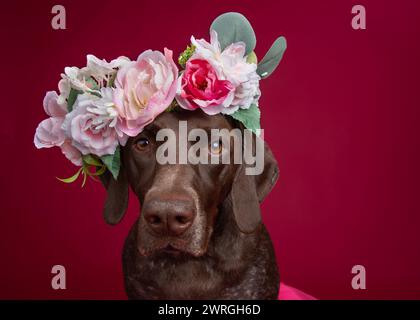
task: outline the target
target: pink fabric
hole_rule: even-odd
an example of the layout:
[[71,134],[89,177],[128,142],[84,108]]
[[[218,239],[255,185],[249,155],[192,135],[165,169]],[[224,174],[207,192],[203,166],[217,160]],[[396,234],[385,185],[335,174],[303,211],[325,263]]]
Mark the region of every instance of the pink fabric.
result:
[[278,300],[317,300],[317,299],[297,289],[284,284],[285,283],[280,283],[280,288],[279,293]]

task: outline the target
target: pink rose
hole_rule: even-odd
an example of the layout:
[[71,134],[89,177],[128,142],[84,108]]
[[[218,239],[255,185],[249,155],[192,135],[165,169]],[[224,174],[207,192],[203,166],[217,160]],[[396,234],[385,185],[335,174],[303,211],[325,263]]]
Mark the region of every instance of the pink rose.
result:
[[108,121],[104,122],[101,116],[91,111],[96,109],[95,103],[101,101],[101,98],[96,98],[90,94],[84,93],[86,94],[79,94],[71,112],[67,114],[62,127],[65,131],[66,136],[71,140],[72,145],[84,155],[91,154],[99,156],[110,154],[114,154],[116,149],[119,144],[119,138],[117,132],[114,127],[109,126]]
[[232,102],[234,96],[230,94],[235,87],[227,80],[223,80],[214,68],[208,61],[201,59],[195,59],[187,61],[186,68],[180,79],[181,83],[180,91],[176,98],[180,106],[185,109],[192,110],[200,108],[206,113],[211,115],[219,113],[224,108],[228,107]]
[[163,54],[158,51],[147,50],[140,55],[136,62],[132,62],[127,64],[118,71],[115,83],[116,87],[114,94],[114,102],[118,111],[120,119],[119,129],[129,136],[135,136],[142,131],[144,127],[150,123],[169,106],[176,94],[178,70],[172,58],[172,51],[165,49]]
[[66,157],[69,160],[75,165],[78,166],[82,166],[82,156],[79,150],[74,147],[69,139],[66,139],[62,145],[60,147],[62,152]]
[[[202,108],[205,113],[212,114],[220,113],[227,114],[232,114],[239,109],[247,109],[253,104],[257,104],[258,100],[260,96],[259,83],[260,78],[256,72],[257,66],[255,63],[248,63],[245,54],[245,44],[241,42],[232,43],[222,51],[216,31],[212,30],[210,34],[210,43],[203,39],[199,39],[191,38],[191,42],[195,48],[194,52],[189,61],[205,61],[211,65],[212,71],[210,74],[216,73],[218,80],[224,80],[230,83],[228,95],[224,101],[220,94],[215,93],[211,95],[206,95],[201,98],[193,94],[189,94],[187,84],[188,78],[188,62],[184,73],[182,77],[181,92],[178,92],[177,99],[178,103],[185,109],[191,109],[195,104]],[[217,98],[211,99],[214,94],[215,97],[220,96],[220,104],[216,104]],[[203,103],[202,98],[209,99],[210,105]],[[190,79],[195,80],[195,74],[193,70]],[[202,68],[211,69],[207,65],[201,64]]]
[[62,127],[67,112],[67,108],[66,104],[58,104],[58,94],[54,91],[47,92],[43,102],[45,112],[51,117],[44,120],[37,127],[34,139],[34,143],[37,148],[50,148],[56,146],[60,147],[64,155],[74,164],[80,166],[82,165],[82,160],[80,152],[69,144],[69,141],[65,138],[65,133]]
[[64,133],[61,127],[63,122],[64,118],[50,117],[50,118],[43,120],[37,127],[34,139],[34,144],[38,149],[43,148],[50,148],[56,146],[61,146],[65,139]]
[[61,128],[66,112],[66,106],[57,103],[58,94],[54,91],[48,91],[45,96],[43,103],[46,114],[50,116],[50,117],[42,121],[37,127],[34,139],[34,144],[38,149],[43,148],[50,148],[55,146],[59,146],[63,143],[65,138],[63,130]]

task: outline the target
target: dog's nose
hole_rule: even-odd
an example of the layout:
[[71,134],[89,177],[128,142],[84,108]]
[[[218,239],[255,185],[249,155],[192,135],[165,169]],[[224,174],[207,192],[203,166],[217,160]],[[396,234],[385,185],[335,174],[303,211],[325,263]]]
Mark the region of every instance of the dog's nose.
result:
[[168,235],[180,236],[192,225],[195,215],[190,205],[187,205],[178,203],[158,202],[155,201],[145,207],[144,214],[144,218],[149,227],[155,232],[161,235],[170,234]]
[[169,234],[173,235],[178,236],[184,233],[191,225],[193,221],[194,216],[192,211],[176,212],[167,211],[165,212],[151,212],[149,211],[145,213],[145,219],[148,224],[152,230],[159,234]]

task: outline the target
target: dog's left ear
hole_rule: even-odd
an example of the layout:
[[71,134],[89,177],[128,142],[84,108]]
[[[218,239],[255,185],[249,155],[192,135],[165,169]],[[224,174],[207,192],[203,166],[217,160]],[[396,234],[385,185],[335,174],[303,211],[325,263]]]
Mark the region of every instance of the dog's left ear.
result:
[[107,191],[107,196],[105,202],[103,211],[103,215],[105,220],[108,224],[114,225],[120,222],[124,215],[127,209],[128,205],[128,196],[129,192],[128,181],[123,165],[121,165],[120,171],[116,180],[114,179],[109,171],[107,171],[103,174],[99,176],[102,183]]
[[[252,233],[260,225],[261,221],[260,204],[272,189],[278,178],[279,172],[277,163],[268,145],[264,141],[264,168],[262,173],[258,175],[246,175],[246,167],[244,163],[238,168],[232,185],[231,191],[227,199],[227,204],[233,212],[236,223],[241,232],[246,233]],[[255,146],[256,139],[254,135],[253,140],[253,145]]]
[[279,170],[277,162],[271,150],[266,142],[264,140],[264,169],[262,173],[258,175],[253,176],[255,180],[258,197],[260,204],[264,199],[271,191],[278,179],[279,175]]

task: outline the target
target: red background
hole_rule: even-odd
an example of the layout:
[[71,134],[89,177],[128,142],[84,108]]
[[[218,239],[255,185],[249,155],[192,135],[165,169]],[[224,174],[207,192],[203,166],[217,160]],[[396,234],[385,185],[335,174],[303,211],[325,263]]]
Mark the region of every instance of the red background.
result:
[[[75,1],[9,1],[1,8],[2,104],[0,132],[1,149],[0,298],[118,298],[125,299],[120,258],[124,239],[138,212],[138,204],[131,198],[129,211],[123,222],[115,227],[107,226],[101,217],[105,192],[100,184],[91,181],[82,190],[79,183],[64,185],[54,178],[72,175],[76,169],[61,154],[59,149],[37,151],[32,142],[36,126],[44,117],[42,100],[46,90],[56,90],[59,77],[65,66],[83,66],[88,52],[109,60],[123,54],[134,60],[142,50],[171,48],[177,56],[189,42],[190,35],[208,38],[208,27],[216,16],[227,11],[239,11],[249,18],[257,34],[257,54],[261,58],[277,36],[284,35],[288,41],[288,49],[276,73],[261,83],[263,95],[260,101],[265,136],[278,160],[281,173],[280,181],[263,205],[264,218],[275,246],[283,281],[322,299],[420,298],[419,169],[419,43],[420,3],[414,0],[387,6],[384,1],[247,1]],[[67,8],[67,30],[52,30],[51,25],[51,7],[58,2]],[[367,30],[357,31],[351,28],[351,9],[354,4],[364,4],[367,11]],[[56,264],[65,265],[67,272],[67,290],[56,291],[51,288],[51,267]],[[351,289],[351,267],[359,263],[366,267],[367,291]]]

